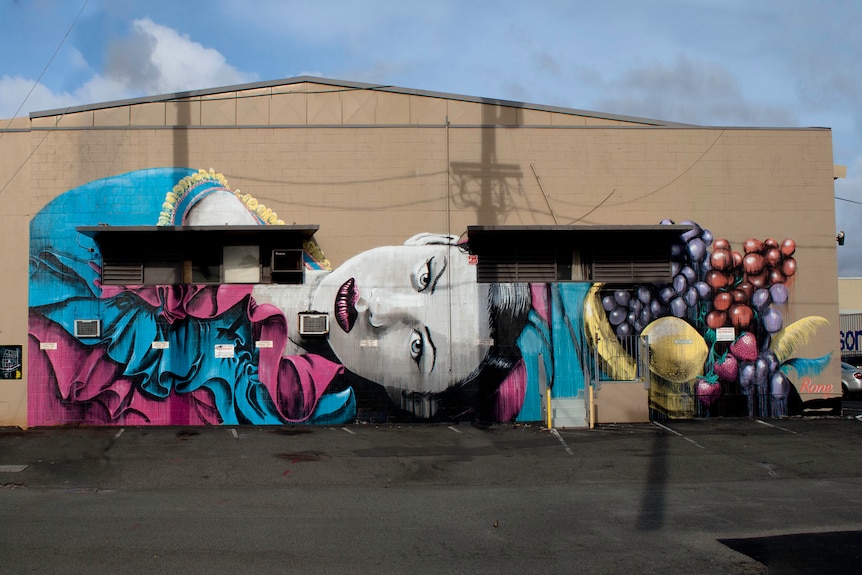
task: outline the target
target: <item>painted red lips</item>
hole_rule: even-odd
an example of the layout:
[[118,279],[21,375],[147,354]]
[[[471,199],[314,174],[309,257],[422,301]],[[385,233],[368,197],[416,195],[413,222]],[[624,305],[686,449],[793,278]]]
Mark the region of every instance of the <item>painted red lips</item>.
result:
[[355,305],[359,297],[354,278],[350,278],[342,284],[336,295],[334,305],[334,313],[336,322],[343,331],[347,333],[351,331],[356,321],[358,314]]

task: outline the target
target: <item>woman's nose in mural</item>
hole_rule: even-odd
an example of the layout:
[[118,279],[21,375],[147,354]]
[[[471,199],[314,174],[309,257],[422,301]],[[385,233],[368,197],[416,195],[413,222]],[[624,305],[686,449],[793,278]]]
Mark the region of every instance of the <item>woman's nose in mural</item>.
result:
[[363,304],[367,309],[369,323],[375,328],[382,328],[415,316],[419,308],[425,305],[425,298],[420,294],[402,292],[376,288],[372,290],[369,298],[358,302],[357,309]]

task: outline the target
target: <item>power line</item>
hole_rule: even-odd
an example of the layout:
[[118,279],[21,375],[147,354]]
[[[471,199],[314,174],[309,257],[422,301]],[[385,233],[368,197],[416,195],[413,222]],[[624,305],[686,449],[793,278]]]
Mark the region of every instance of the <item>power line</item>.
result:
[[[78,13],[49,60],[43,68],[41,72],[9,122],[6,127],[8,129],[12,122],[19,114],[23,108],[26,102],[40,82],[67,39],[87,5],[89,0],[84,1]],[[4,136],[6,132],[0,132],[0,141]]]
[[834,199],[851,203],[858,204],[862,205],[862,202],[848,199],[836,196],[835,197]]

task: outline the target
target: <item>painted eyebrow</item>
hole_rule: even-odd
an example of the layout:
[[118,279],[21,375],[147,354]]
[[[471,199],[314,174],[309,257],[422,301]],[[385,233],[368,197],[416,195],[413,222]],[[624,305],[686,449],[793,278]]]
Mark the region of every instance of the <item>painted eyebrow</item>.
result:
[[431,350],[431,367],[428,373],[430,375],[433,371],[436,364],[437,350],[436,346],[434,345],[430,330],[427,326],[423,326],[426,333],[426,337],[427,341],[430,346]]
[[437,284],[443,273],[447,267],[448,261],[446,257],[441,256],[442,261],[442,265],[432,281],[431,286],[430,293],[434,293]]

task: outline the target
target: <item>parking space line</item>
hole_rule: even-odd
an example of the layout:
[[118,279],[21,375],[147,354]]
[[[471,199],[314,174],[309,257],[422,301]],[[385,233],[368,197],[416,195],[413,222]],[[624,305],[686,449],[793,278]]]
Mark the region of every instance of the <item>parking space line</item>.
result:
[[674,434],[683,439],[689,442],[702,449],[706,450],[706,448],[698,443],[692,439],[687,437],[680,433],[660,423],[653,421],[652,423],[662,429]]
[[114,442],[116,440],[124,433],[125,429],[126,428],[121,428],[113,437]]
[[356,435],[356,433],[348,428],[346,427],[342,427],[342,430],[350,434],[355,435]]
[[235,428],[231,428],[230,431],[230,432],[234,439],[238,439],[238,434]]
[[756,419],[757,422],[764,425],[785,431],[792,434],[798,435],[798,433],[780,426],[774,425],[762,420],[758,419]]
[[464,433],[453,426],[449,425],[448,428],[449,429],[457,433],[461,434]]
[[566,442],[555,428],[551,428],[550,431],[558,440],[562,445],[566,452],[570,455],[574,456],[575,454],[571,449]]

